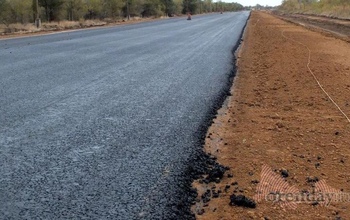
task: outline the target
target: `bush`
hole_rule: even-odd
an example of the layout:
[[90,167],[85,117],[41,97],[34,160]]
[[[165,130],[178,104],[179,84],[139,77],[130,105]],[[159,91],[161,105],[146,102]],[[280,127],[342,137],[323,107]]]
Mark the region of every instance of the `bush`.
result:
[[318,14],[328,16],[332,16],[340,18],[350,18],[350,1],[348,0],[319,0],[321,1],[313,0],[284,0],[280,8],[281,11],[289,13],[299,13],[314,14]]

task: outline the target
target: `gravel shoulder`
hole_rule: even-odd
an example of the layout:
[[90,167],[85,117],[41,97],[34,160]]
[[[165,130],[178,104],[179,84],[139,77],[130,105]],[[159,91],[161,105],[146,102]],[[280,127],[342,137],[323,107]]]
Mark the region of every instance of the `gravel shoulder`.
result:
[[[222,108],[207,134],[205,146],[206,152],[217,158],[219,163],[230,168],[219,183],[205,183],[201,180],[192,183],[199,191],[197,202],[192,208],[198,219],[346,219],[350,218],[349,208],[350,176],[349,172],[350,166],[350,124],[344,115],[350,116],[350,45],[344,41],[312,31],[262,12],[253,12],[247,27],[243,45],[238,56],[238,73],[231,91],[233,95],[228,99],[226,107]],[[334,193],[345,195],[341,200],[330,200],[312,199],[308,201],[282,200],[268,200],[259,196],[264,189],[274,192],[308,195]],[[242,207],[232,202],[232,195],[238,196],[243,195],[256,203],[256,208],[248,208],[246,204]],[[343,114],[322,90],[320,84],[343,112]],[[307,66],[310,49],[310,71]]]

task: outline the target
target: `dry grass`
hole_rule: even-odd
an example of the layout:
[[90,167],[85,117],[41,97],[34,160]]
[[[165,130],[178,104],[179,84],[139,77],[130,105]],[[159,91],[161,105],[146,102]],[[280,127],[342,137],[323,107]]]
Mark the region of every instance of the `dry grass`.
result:
[[301,7],[296,4],[291,4],[287,5],[287,4],[280,8],[282,12],[289,13],[290,13],[313,14],[339,18],[346,19],[350,19],[350,4],[345,6],[341,5],[321,5],[317,4],[307,5],[305,7]]
[[321,15],[331,16],[334,17],[350,19],[350,6],[343,7],[339,6],[326,10],[323,10],[323,12],[321,12]]
[[79,21],[64,21],[58,22],[42,23],[42,25],[39,29],[34,26],[34,24],[22,24],[18,23],[14,24],[10,24],[9,26],[5,26],[4,24],[0,24],[0,35],[10,34],[17,33],[32,33],[42,31],[52,31],[63,30],[74,29],[91,27],[98,26],[103,26],[107,24],[107,22],[98,20],[83,20]]
[[103,26],[107,24],[107,22],[106,21],[96,20],[83,20],[85,21],[81,21],[80,24],[81,27],[88,27],[99,26]]
[[59,30],[74,29],[81,28],[98,26],[102,26],[107,24],[107,22],[98,20],[83,20],[79,21],[64,21],[47,23],[43,23],[41,29],[44,30]]
[[[34,24],[12,24],[8,27],[0,23],[0,35],[10,34],[25,33],[32,33],[42,31],[56,31],[73,29],[86,28],[91,27],[104,26],[108,24],[117,24],[122,22],[126,22],[126,19],[124,18],[116,18],[112,19],[108,18],[102,21],[100,20],[85,20],[81,19],[80,21],[63,21],[57,22],[43,23],[39,29],[34,26]],[[161,17],[151,17],[147,18],[137,17],[131,17],[129,21],[127,21],[132,23],[135,22],[150,20],[157,18],[158,19],[168,18],[162,15]]]
[[0,24],[0,34],[4,33],[6,28],[6,26],[2,24]]
[[30,33],[40,31],[32,24],[28,24],[14,23],[16,24],[11,24],[8,26],[6,26],[2,24],[0,26],[0,34],[17,33],[26,33],[26,32]]
[[75,21],[62,21],[60,22],[54,22],[46,23],[42,23],[42,25],[41,29],[44,30],[62,30],[69,29],[78,28],[80,27],[80,23]]

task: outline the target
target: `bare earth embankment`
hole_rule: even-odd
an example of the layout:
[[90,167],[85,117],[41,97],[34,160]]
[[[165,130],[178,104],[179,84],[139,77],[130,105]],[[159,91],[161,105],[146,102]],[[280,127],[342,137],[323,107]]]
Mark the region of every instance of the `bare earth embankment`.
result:
[[280,17],[286,20],[306,27],[312,30],[317,31],[330,36],[334,36],[342,39],[348,42],[350,42],[350,19],[342,19],[332,18],[321,16],[310,15],[296,14],[282,14],[284,15],[280,15]]
[[[218,158],[218,162],[230,168],[219,183],[193,183],[199,191],[198,202],[192,207],[198,219],[350,219],[350,138],[350,121],[345,117],[350,115],[350,45],[344,41],[317,33],[262,12],[253,12],[246,31],[244,43],[238,59],[238,72],[227,107],[222,109],[207,134],[205,150]],[[230,206],[230,198],[233,194],[237,196],[243,195],[257,203],[255,208],[243,207],[250,204],[239,201],[235,197]],[[310,64],[308,69],[309,52],[310,50]],[[335,195],[343,195],[336,199]]]

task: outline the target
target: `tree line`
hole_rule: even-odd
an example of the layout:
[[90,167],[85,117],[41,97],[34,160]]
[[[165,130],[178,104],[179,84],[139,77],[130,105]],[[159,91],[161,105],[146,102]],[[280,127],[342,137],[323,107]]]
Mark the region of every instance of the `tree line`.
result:
[[290,12],[307,12],[319,14],[332,15],[341,15],[346,17],[350,17],[350,0],[283,0],[282,4],[279,8],[283,11]]
[[42,21],[46,22],[67,20],[74,21],[78,21],[82,19],[115,19],[125,17],[151,17],[170,16],[189,13],[195,14],[202,13],[208,13],[218,11],[231,11],[242,10],[243,6],[237,3],[214,2],[211,0],[38,0],[38,9],[37,6],[37,0],[0,0],[0,22],[7,25],[13,23],[20,23],[24,24],[34,22],[38,12]]

